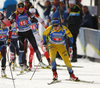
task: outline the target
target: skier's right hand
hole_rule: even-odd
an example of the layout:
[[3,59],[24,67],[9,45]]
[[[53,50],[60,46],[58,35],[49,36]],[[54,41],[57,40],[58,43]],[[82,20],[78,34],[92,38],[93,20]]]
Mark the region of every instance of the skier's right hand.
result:
[[3,20],[4,19],[4,15],[0,12],[0,20]]
[[47,45],[43,45],[43,51],[46,52],[47,50]]
[[42,45],[46,46],[47,45],[46,41],[42,43],[44,44]]
[[69,53],[73,52],[72,51],[72,47],[69,47]]

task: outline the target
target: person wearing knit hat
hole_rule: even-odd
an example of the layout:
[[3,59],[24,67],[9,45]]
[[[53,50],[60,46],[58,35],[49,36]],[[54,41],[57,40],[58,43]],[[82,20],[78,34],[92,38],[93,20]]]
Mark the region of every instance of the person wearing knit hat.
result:
[[64,3],[65,5],[65,0],[59,0],[60,3]]
[[33,4],[29,1],[31,0],[25,0],[25,6],[24,6],[26,10],[30,10],[29,9],[32,5]]
[[[69,0],[69,7],[70,11],[69,12],[69,16],[67,20],[64,20],[64,22],[68,23],[68,27],[71,32],[73,36],[73,42],[74,40],[72,48],[73,52],[73,53],[72,57],[71,62],[77,62],[77,50],[76,41],[79,31],[81,20],[81,8],[77,5],[76,4],[76,0]],[[70,45],[69,44],[69,46],[70,46]]]
[[69,4],[76,4],[76,0],[69,0]]

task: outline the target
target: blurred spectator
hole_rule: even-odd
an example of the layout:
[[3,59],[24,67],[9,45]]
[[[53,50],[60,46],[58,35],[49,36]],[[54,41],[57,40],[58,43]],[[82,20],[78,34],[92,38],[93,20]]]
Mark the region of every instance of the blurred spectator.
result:
[[54,0],[54,6],[56,6],[56,8],[59,7],[59,0]]
[[38,10],[35,8],[34,7],[30,1],[31,0],[25,0],[25,9],[28,10],[30,10],[28,9],[32,7],[31,6],[36,10],[36,14],[39,16]]
[[87,6],[83,6],[82,9],[83,16],[82,20],[82,24],[81,22],[80,27],[84,27],[93,28],[93,20],[91,15],[89,11],[88,12],[88,7]]
[[16,10],[16,6],[17,2],[16,0],[5,0],[4,5],[3,9],[4,8],[6,8],[6,14],[5,14],[7,18]]
[[[53,17],[53,15],[56,10],[59,6],[59,0],[54,0],[50,2],[52,3],[52,5],[50,15],[49,20],[51,20]],[[49,22],[50,22],[51,21],[49,21]]]
[[5,17],[6,15],[6,8],[3,8],[3,13]]
[[44,11],[44,13],[43,13],[45,17],[46,20],[45,20],[47,24],[47,26],[49,26],[49,22],[48,24],[49,20],[48,22],[49,17],[51,8],[51,4],[50,0],[45,0],[45,5],[44,6],[39,3],[41,2],[38,2],[38,4]]
[[51,6],[54,5],[54,0],[50,0],[51,4]]
[[25,9],[28,10],[29,10],[29,9],[32,5],[33,4],[29,1],[31,0],[25,0]]
[[[71,62],[77,62],[77,52],[76,41],[79,31],[81,19],[81,8],[80,7],[76,5],[76,0],[69,0],[69,8],[70,6],[68,13],[69,11],[69,17],[68,15],[67,20],[64,20],[64,21],[68,23],[68,27],[71,32],[73,36],[73,45],[72,50],[73,48],[73,53]],[[61,21],[63,22],[63,20]]]
[[[53,18],[57,17],[58,18],[63,19],[61,20],[67,19],[67,13],[66,6],[64,0],[60,0],[59,5],[60,7],[56,9],[56,10],[53,15]],[[64,26],[68,26],[66,24],[66,22],[62,23]]]
[[98,16],[98,22],[100,25],[100,16]]
[[51,5],[50,0],[46,0],[45,2],[45,6],[41,5],[39,1],[38,4],[44,11],[44,16],[47,16],[48,17],[50,13],[51,7]]

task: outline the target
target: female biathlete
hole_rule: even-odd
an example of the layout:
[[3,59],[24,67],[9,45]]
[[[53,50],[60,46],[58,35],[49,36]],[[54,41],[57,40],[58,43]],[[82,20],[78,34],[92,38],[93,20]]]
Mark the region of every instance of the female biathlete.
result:
[[71,33],[68,28],[62,25],[61,24],[59,19],[57,18],[53,18],[52,23],[52,25],[46,28],[43,34],[44,41],[45,43],[46,39],[45,36],[48,35],[50,36],[49,43],[49,52],[51,60],[51,64],[53,75],[53,77],[54,75],[53,80],[57,80],[58,78],[57,72],[56,69],[56,65],[55,60],[57,51],[58,51],[63,60],[67,67],[68,71],[70,75],[70,77],[72,80],[76,80],[79,78],[75,76],[73,72],[71,64],[69,60],[69,56],[66,49],[65,35],[67,35],[70,39],[73,44],[73,37]]

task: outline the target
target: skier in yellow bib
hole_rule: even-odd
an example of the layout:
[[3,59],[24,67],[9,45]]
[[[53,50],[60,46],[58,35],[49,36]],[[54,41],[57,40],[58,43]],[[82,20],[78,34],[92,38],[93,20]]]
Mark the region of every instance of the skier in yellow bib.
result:
[[79,78],[75,76],[72,69],[72,66],[69,60],[69,56],[67,52],[65,39],[65,35],[67,35],[70,39],[70,40],[73,44],[73,37],[71,33],[68,28],[63,25],[61,25],[60,21],[61,20],[57,18],[53,18],[52,23],[52,25],[46,28],[43,34],[44,44],[46,44],[46,35],[49,35],[50,39],[49,40],[49,52],[51,60],[51,64],[53,75],[53,77],[54,75],[53,80],[57,80],[58,78],[57,72],[56,69],[56,62],[55,64],[56,55],[57,51],[58,51],[67,67],[68,71],[70,75],[70,77],[72,80],[76,80]]

